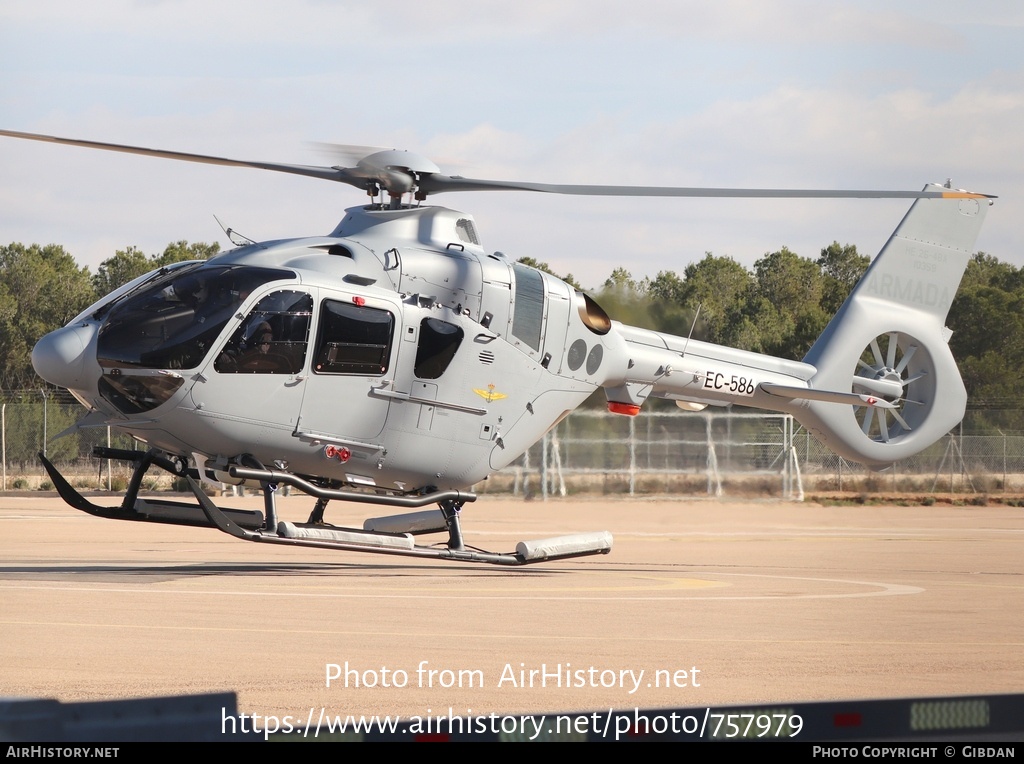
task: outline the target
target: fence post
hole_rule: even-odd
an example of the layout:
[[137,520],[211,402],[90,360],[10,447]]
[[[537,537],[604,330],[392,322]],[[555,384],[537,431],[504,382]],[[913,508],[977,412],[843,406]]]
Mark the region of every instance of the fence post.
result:
[[634,497],[635,491],[636,459],[636,442],[635,417],[629,417],[628,421],[629,425],[629,495]]
[[542,500],[546,502],[548,497],[549,463],[549,433],[545,433],[542,439],[541,472],[541,488]]
[[792,462],[796,457],[796,452],[793,444],[792,421],[790,415],[783,415],[782,420],[782,451],[784,455],[783,459],[782,478],[782,490],[783,498],[788,500],[792,497],[793,475]]
[[[107,490],[112,492],[112,464],[109,458],[106,460],[107,464],[107,484],[108,482]],[[109,425],[106,427],[107,433],[107,445],[108,451],[111,447],[111,429]]]
[[[707,481],[707,494],[719,497],[722,495],[722,484],[718,466],[716,450],[712,434],[712,415],[706,412],[703,416],[705,424],[705,431],[707,455],[706,457]],[[731,412],[725,416],[730,417]]]
[[47,456],[48,426],[48,415],[47,396],[45,388],[40,390],[43,399],[44,409],[44,425],[42,449],[44,457]]
[[523,483],[522,488],[524,497],[528,499],[531,498],[530,493],[530,451],[528,447],[523,456]]

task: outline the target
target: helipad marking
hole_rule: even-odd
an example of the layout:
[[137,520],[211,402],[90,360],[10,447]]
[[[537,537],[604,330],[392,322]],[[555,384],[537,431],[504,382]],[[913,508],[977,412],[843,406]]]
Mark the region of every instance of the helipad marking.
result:
[[[208,632],[295,635],[340,635],[381,637],[380,631],[356,628],[318,629],[198,625],[51,621],[0,619],[0,624],[11,626],[43,627],[79,629],[84,627],[104,629],[117,628],[133,631]],[[776,636],[726,637],[718,635],[711,637],[674,634],[637,634],[627,637],[631,642],[640,643],[779,644],[781,640],[790,645],[890,645],[949,646],[949,640],[913,640],[829,638],[779,640]],[[386,636],[422,639],[436,637],[495,640],[512,639],[528,641],[618,642],[626,638],[619,634],[563,634],[492,632],[389,631]],[[1013,647],[1024,646],[1024,641],[1007,639],[986,641],[974,640],[956,643],[958,647]]]
[[[567,595],[575,600],[598,601],[675,601],[696,599],[748,601],[767,600],[841,599],[920,594],[926,590],[922,587],[893,583],[809,577],[714,572],[706,575],[713,577],[746,578],[849,586],[872,589],[868,591],[749,595],[742,594],[687,597],[680,594],[673,596],[656,595],[636,596],[639,591],[667,592],[730,587],[731,583],[701,578],[665,578],[654,576],[642,576],[652,582],[646,585],[633,585],[586,587],[543,587],[535,581],[525,581],[521,592],[509,592],[508,587],[491,587],[453,593],[432,594],[434,587],[389,587],[387,591],[365,592],[296,591],[183,589],[142,586],[135,588],[71,585],[54,586],[5,584],[0,586],[0,590],[42,590],[105,593],[119,593],[209,596],[271,596],[331,599],[377,599],[400,600],[409,599],[456,600],[565,600]],[[608,592],[600,597],[597,592]]]

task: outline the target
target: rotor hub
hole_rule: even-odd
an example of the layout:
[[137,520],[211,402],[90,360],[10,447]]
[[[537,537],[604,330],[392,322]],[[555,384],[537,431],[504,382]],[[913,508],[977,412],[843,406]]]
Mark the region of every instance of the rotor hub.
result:
[[873,378],[878,382],[884,383],[886,388],[890,388],[889,391],[881,391],[881,396],[891,403],[902,397],[904,386],[904,380],[900,372],[891,367],[885,367],[878,370]]

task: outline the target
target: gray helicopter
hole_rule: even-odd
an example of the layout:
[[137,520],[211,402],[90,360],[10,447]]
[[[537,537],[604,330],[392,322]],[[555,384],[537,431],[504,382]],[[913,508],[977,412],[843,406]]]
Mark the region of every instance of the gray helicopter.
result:
[[[1,130],[3,136],[203,163],[264,169],[345,183],[366,191],[372,203],[351,209],[329,235],[258,243],[247,241],[205,262],[181,263],[152,272],[109,294],[34,346],[32,362],[42,379],[69,390],[89,411],[77,427],[112,426],[150,446],[145,452],[96,448],[96,456],[133,462],[134,474],[120,507],[99,507],[80,495],[45,457],[43,462],[58,491],[71,506],[102,518],[216,527],[242,540],[514,566],[611,551],[609,533],[582,534],[518,543],[514,552],[493,554],[464,544],[459,511],[476,498],[469,488],[517,458],[600,387],[613,413],[635,416],[648,398],[671,399],[687,411],[729,403],[789,413],[828,447],[847,458],[879,469],[930,446],[963,418],[967,395],[948,345],[946,317],[993,197],[930,184],[922,192],[743,189],[557,185],[445,176],[431,161],[406,151],[379,151],[363,156],[350,168],[254,162]],[[803,361],[792,361],[619,324],[587,295],[550,275],[484,250],[472,215],[422,203],[440,192],[510,190],[582,195],[694,197],[892,197],[914,199],[909,212]],[[201,481],[258,483],[264,494],[264,512],[220,509],[201,490]],[[367,519],[362,529],[336,527],[323,520],[332,499],[420,511]],[[139,497],[143,475],[154,466],[186,478],[198,504]],[[273,497],[284,484],[317,498],[307,523],[279,522]],[[447,541],[435,546],[416,544],[417,535],[447,533]]]

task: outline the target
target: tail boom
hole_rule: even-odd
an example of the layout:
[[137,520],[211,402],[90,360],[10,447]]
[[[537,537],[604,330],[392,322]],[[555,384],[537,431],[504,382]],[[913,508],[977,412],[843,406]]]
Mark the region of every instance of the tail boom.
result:
[[671,398],[692,411],[708,405],[743,405],[790,413],[822,442],[841,456],[878,468],[913,455],[935,443],[962,419],[966,406],[966,392],[948,343],[951,333],[945,326],[946,319],[992,198],[930,185],[924,190],[944,195],[918,199],[801,363],[617,324],[619,372],[602,382],[612,411],[635,414],[647,397]]

